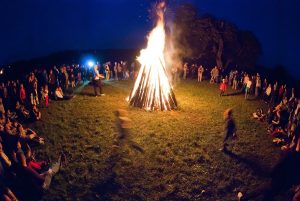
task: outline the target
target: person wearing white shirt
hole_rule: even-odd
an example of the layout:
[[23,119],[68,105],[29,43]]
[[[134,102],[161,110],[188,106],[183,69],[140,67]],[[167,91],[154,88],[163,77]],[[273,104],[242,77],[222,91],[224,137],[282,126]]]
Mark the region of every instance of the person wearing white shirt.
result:
[[248,79],[246,83],[245,94],[245,99],[247,100],[248,99],[250,90],[252,83],[251,79]]
[[94,91],[96,98],[98,95],[97,88],[99,88],[100,94],[100,96],[104,96],[105,94],[103,92],[102,84],[101,79],[105,78],[104,77],[104,76],[100,74],[98,69],[98,65],[95,65],[94,68],[94,76],[93,81]]

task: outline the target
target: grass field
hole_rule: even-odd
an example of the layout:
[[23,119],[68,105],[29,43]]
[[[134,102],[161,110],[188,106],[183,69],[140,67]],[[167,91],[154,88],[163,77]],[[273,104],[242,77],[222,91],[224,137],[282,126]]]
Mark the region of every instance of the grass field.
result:
[[[242,95],[219,97],[218,86],[204,82],[199,84],[194,80],[187,80],[179,83],[175,88],[175,93],[179,106],[178,110],[163,112],[159,111],[147,112],[141,109],[129,107],[124,99],[129,95],[133,83],[131,81],[107,82],[104,88],[106,96],[102,97],[93,97],[93,88],[89,86],[79,89],[76,97],[72,100],[59,102],[51,102],[50,108],[43,110],[43,120],[32,125],[46,140],[45,145],[36,151],[39,158],[49,157],[54,161],[62,149],[66,152],[67,160],[60,173],[56,175],[51,185],[51,189],[44,195],[43,200],[195,200],[235,200],[238,192],[248,193],[259,186],[270,183],[269,173],[273,166],[278,162],[280,154],[279,148],[274,146],[266,131],[266,125],[251,119],[251,115],[262,102],[252,100],[246,101]],[[119,108],[127,109],[132,120],[131,138],[146,150],[142,153],[123,145],[120,156],[116,157],[112,148],[117,132],[114,112]],[[223,119],[223,110],[233,106],[238,129],[239,138],[231,148],[232,153],[224,153],[218,150],[222,145],[224,124]]]

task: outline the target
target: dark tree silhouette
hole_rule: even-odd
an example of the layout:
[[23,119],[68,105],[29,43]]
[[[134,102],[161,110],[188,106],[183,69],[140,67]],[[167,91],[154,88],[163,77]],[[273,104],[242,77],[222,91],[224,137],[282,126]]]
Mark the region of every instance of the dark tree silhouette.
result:
[[252,67],[255,65],[258,58],[262,53],[260,44],[256,37],[251,32],[238,29],[235,25],[227,21],[218,19],[209,15],[205,15],[199,16],[196,9],[191,4],[187,4],[179,7],[176,12],[175,17],[175,25],[176,47],[181,50],[179,54],[179,57],[196,60],[205,60],[206,57],[211,57],[212,54],[215,59],[214,63],[221,68],[226,68],[231,65],[234,65],[246,67]]

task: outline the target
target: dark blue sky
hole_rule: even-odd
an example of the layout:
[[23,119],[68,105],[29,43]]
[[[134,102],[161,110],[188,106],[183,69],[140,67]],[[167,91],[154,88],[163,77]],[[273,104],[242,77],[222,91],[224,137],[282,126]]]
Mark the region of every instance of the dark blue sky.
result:
[[[119,48],[142,47],[147,32],[151,29],[153,23],[149,18],[149,10],[155,1],[145,0],[0,0],[0,65],[20,59],[26,59],[68,49],[86,49]],[[234,23],[240,28],[253,31],[262,44],[264,54],[260,62],[269,67],[279,64],[283,64],[296,76],[300,76],[300,31],[299,21],[300,19],[300,0],[294,0],[174,0],[169,0],[169,6],[182,3],[189,2],[197,6],[200,14],[207,13],[226,19]]]

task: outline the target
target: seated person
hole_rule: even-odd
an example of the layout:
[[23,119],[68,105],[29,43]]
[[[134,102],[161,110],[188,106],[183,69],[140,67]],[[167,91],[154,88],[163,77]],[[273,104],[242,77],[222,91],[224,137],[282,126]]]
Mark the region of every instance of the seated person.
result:
[[19,178],[28,185],[34,187],[34,189],[42,191],[40,190],[44,189],[45,190],[49,188],[53,175],[57,173],[59,170],[61,163],[61,155],[59,158],[58,162],[54,163],[46,172],[40,174],[35,170],[32,168],[28,166],[25,155],[24,154],[21,149],[20,149],[16,152],[18,164],[17,162],[16,173],[17,177]]
[[55,99],[58,100],[63,100],[64,99],[64,95],[62,90],[61,87],[57,87],[55,91]]
[[275,128],[280,128],[285,131],[287,127],[289,116],[289,112],[285,109],[281,109],[283,110],[278,110],[276,113],[275,117],[272,121],[273,130],[277,129]]
[[266,116],[266,114],[264,114],[262,109],[260,108],[259,107],[255,113],[253,113],[253,118],[257,119],[261,121],[263,121]]
[[15,127],[17,127],[18,136],[22,139],[28,142],[33,141],[38,142],[40,144],[44,144],[44,139],[38,136],[36,132],[35,132],[31,129],[28,128],[26,129],[25,130],[21,124],[19,124]]
[[34,106],[33,104],[31,112],[31,116],[32,120],[36,121],[41,119],[41,113],[35,104]]
[[6,185],[1,182],[0,185],[0,196],[1,200],[8,201],[16,201],[18,200],[14,194]]
[[4,181],[6,181],[9,177],[11,172],[10,172],[12,164],[11,160],[8,157],[3,150],[2,143],[1,141],[0,143],[0,164],[1,168],[0,175],[0,198],[2,198],[1,200],[10,200],[14,201],[17,200],[17,199],[13,192],[5,185]]
[[18,117],[23,120],[28,120],[30,117],[30,112],[28,110],[27,111],[23,105],[21,105],[17,100],[16,107],[16,112]]
[[55,100],[68,100],[74,97],[73,95],[65,95],[62,90],[61,87],[57,87],[55,91]]
[[8,109],[6,113],[6,117],[12,119],[17,119],[17,116],[15,112],[12,112]]
[[5,113],[4,104],[3,106],[2,98],[0,98],[0,112],[5,114]]
[[293,151],[300,152],[300,125],[298,125],[295,129],[293,133],[293,137],[291,142],[290,143],[286,145],[281,148],[284,151]]
[[297,152],[300,152],[300,125],[296,127],[294,132],[292,141],[290,145],[290,149]]
[[0,112],[0,127],[4,129],[4,127],[6,120],[5,114]]

